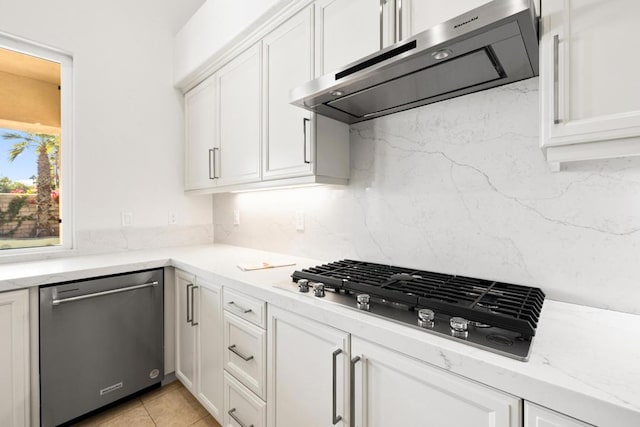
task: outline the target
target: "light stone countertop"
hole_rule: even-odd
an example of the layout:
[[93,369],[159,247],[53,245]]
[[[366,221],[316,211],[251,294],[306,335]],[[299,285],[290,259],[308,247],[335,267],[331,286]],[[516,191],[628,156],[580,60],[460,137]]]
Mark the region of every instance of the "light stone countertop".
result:
[[[298,313],[417,358],[446,370],[480,382],[597,426],[640,427],[640,316],[546,300],[542,312],[528,362],[521,362],[320,300],[316,300],[275,288],[274,284],[288,282],[293,270],[315,265],[331,260],[314,260],[225,245],[203,246],[136,251],[0,265],[0,291],[4,291],[91,277],[166,266],[179,268],[218,284],[239,290],[278,306]],[[280,260],[292,260],[295,266],[245,272],[236,267],[238,263],[274,262]]]

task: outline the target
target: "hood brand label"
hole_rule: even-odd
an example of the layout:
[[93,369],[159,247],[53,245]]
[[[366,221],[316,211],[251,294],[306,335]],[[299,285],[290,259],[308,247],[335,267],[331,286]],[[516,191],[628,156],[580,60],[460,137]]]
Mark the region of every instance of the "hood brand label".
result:
[[476,16],[468,20],[463,22],[456,25],[454,25],[454,29],[456,29],[462,26],[470,23],[474,21],[478,20],[478,16]]

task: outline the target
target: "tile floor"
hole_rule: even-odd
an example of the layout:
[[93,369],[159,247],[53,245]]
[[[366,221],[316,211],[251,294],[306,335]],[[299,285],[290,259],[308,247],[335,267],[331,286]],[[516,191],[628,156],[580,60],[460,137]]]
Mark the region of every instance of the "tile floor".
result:
[[202,427],[221,427],[216,421],[184,387],[178,380],[172,383],[125,402],[113,408],[107,410],[83,421],[75,426],[82,427],[88,426],[115,427],[143,426]]

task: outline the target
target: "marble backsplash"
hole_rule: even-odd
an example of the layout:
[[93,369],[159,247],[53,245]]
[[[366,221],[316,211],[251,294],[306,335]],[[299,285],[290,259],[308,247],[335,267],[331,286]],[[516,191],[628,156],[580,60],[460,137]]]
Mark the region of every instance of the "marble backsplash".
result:
[[[351,126],[351,181],[347,187],[318,187],[213,196],[215,241],[325,260],[351,258],[538,286],[546,292],[548,298],[640,314],[640,157],[569,164],[560,172],[551,172],[539,147],[538,79],[524,81]],[[296,211],[303,211],[306,230],[295,231]],[[241,224],[233,226],[233,209],[240,209]]]
[[91,254],[155,248],[161,248],[205,244],[211,244],[213,240],[213,225],[172,225],[160,227],[131,227],[112,229],[78,231],[76,238],[76,247],[79,254],[86,255]]

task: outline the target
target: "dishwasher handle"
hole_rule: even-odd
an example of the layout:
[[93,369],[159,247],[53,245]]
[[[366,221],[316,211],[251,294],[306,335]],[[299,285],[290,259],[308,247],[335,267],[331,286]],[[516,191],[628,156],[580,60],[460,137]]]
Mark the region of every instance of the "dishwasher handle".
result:
[[107,295],[119,293],[126,292],[149,287],[156,286],[160,283],[158,281],[154,281],[148,283],[121,288],[78,296],[60,299],[52,299],[52,305],[56,306],[64,303],[76,301]]

